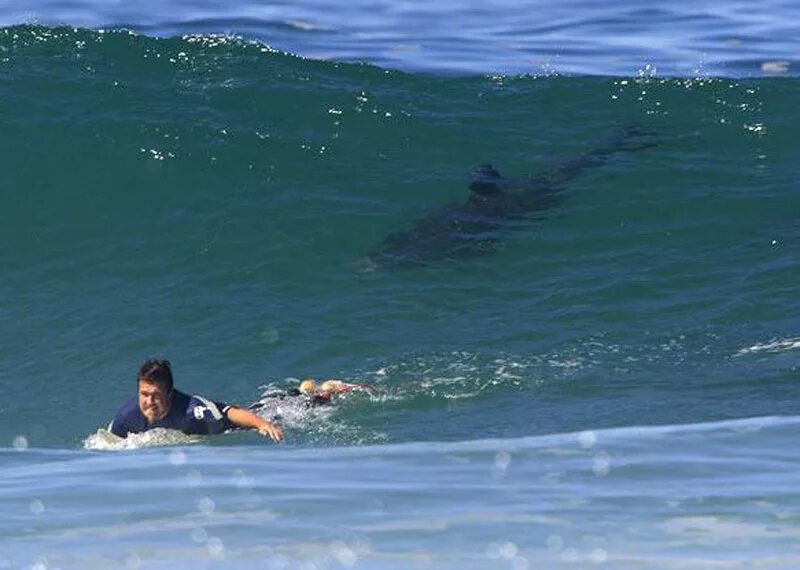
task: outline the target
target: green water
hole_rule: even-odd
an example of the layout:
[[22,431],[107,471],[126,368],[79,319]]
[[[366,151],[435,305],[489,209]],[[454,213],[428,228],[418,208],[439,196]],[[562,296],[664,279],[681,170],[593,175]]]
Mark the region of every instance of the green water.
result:
[[[266,385],[282,385],[285,377],[337,376],[375,382],[390,396],[381,407],[353,404],[339,418],[382,440],[460,439],[478,432],[511,436],[636,423],[678,423],[792,412],[797,356],[791,349],[746,351],[751,347],[796,339],[798,209],[794,139],[798,123],[796,80],[533,77],[438,77],[300,59],[240,41],[204,38],[158,40],[122,32],[100,33],[58,28],[15,27],[0,32],[2,52],[0,258],[3,264],[0,360],[3,369],[0,439],[25,434],[34,446],[72,447],[108,419],[131,391],[138,363],[150,355],[172,359],[181,388],[241,403],[254,401]],[[445,251],[432,263],[365,270],[364,260],[390,233],[412,230],[418,221],[469,199],[470,172],[477,164],[492,163],[504,176],[528,178],[590,151],[632,123],[659,143],[647,149],[620,152],[562,184],[562,202],[547,210],[503,220],[488,254],[460,258]]]

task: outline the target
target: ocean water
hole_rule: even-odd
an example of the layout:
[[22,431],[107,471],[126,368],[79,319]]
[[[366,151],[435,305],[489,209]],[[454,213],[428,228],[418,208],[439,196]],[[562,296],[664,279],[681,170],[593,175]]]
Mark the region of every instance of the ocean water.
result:
[[[0,1],[0,264],[0,568],[635,568],[800,568],[800,486],[797,437],[800,420],[799,220],[797,6],[792,3],[642,3],[493,4],[352,3],[116,3],[39,1],[24,5]],[[347,395],[328,409],[282,409],[286,443],[279,445],[247,432],[202,439],[158,430],[116,442],[101,430],[135,389],[137,366],[151,355],[171,359],[179,389],[246,406],[310,376],[372,383],[378,392]]]
[[85,0],[35,0],[23,3],[12,0],[0,0],[0,24],[32,23],[114,29],[119,27],[166,38],[188,34],[230,34],[259,40],[287,52],[315,59],[370,62],[384,68],[467,74],[482,73],[558,73],[631,76],[642,70],[657,70],[663,75],[694,76],[719,75],[733,76],[788,75],[797,76],[800,63],[797,46],[800,35],[800,5],[792,0],[767,0],[755,3],[743,0],[715,0],[704,2],[669,0],[655,4],[646,0],[613,1],[573,0],[558,2],[495,0],[479,3],[466,0],[424,1],[355,0],[344,4],[327,0],[275,1],[143,0],[136,2]]

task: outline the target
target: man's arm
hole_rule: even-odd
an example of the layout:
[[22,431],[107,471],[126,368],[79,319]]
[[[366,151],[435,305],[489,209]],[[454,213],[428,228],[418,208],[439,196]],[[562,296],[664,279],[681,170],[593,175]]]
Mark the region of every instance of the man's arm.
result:
[[117,436],[123,438],[127,437],[128,432],[127,428],[123,426],[121,421],[116,417],[108,424],[107,430]]
[[107,430],[119,437],[126,438],[129,433],[136,433],[143,430],[137,425],[136,416],[138,412],[138,404],[135,398],[132,398],[116,411],[114,418],[108,426]]
[[257,429],[263,436],[268,436],[276,442],[283,441],[283,433],[280,428],[263,418],[247,410],[233,406],[227,410],[227,417],[229,421],[238,427],[248,429]]

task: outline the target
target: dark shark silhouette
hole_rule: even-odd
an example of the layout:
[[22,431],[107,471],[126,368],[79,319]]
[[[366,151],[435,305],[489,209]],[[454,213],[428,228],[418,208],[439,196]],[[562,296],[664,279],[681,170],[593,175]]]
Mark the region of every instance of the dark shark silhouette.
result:
[[390,233],[378,249],[368,253],[365,264],[368,269],[383,267],[398,267],[429,264],[449,258],[479,255],[496,250],[503,230],[516,220],[528,219],[561,203],[565,197],[564,185],[587,169],[601,166],[613,155],[620,152],[641,150],[658,144],[652,134],[633,127],[629,127],[591,151],[565,161],[532,178],[514,179],[504,177],[490,164],[481,165],[473,171],[473,179],[469,187],[471,192],[466,202],[448,205],[423,218],[412,229]]

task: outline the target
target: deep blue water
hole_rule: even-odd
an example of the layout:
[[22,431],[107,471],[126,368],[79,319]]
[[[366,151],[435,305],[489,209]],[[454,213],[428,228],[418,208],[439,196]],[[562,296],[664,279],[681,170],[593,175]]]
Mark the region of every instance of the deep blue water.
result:
[[316,59],[371,62],[382,67],[431,72],[539,74],[557,73],[631,76],[641,72],[675,77],[797,75],[800,5],[790,0],[771,0],[756,3],[739,0],[700,2],[672,0],[655,5],[645,0],[619,2],[579,0],[560,2],[501,0],[480,3],[458,0],[440,2],[361,0],[344,4],[320,0],[293,2],[216,2],[200,0],[177,1],[101,2],[94,0],[14,2],[0,1],[0,24],[26,23],[61,24],[97,28],[127,28],[151,35],[172,37],[187,34],[232,34],[259,40],[282,51]]

